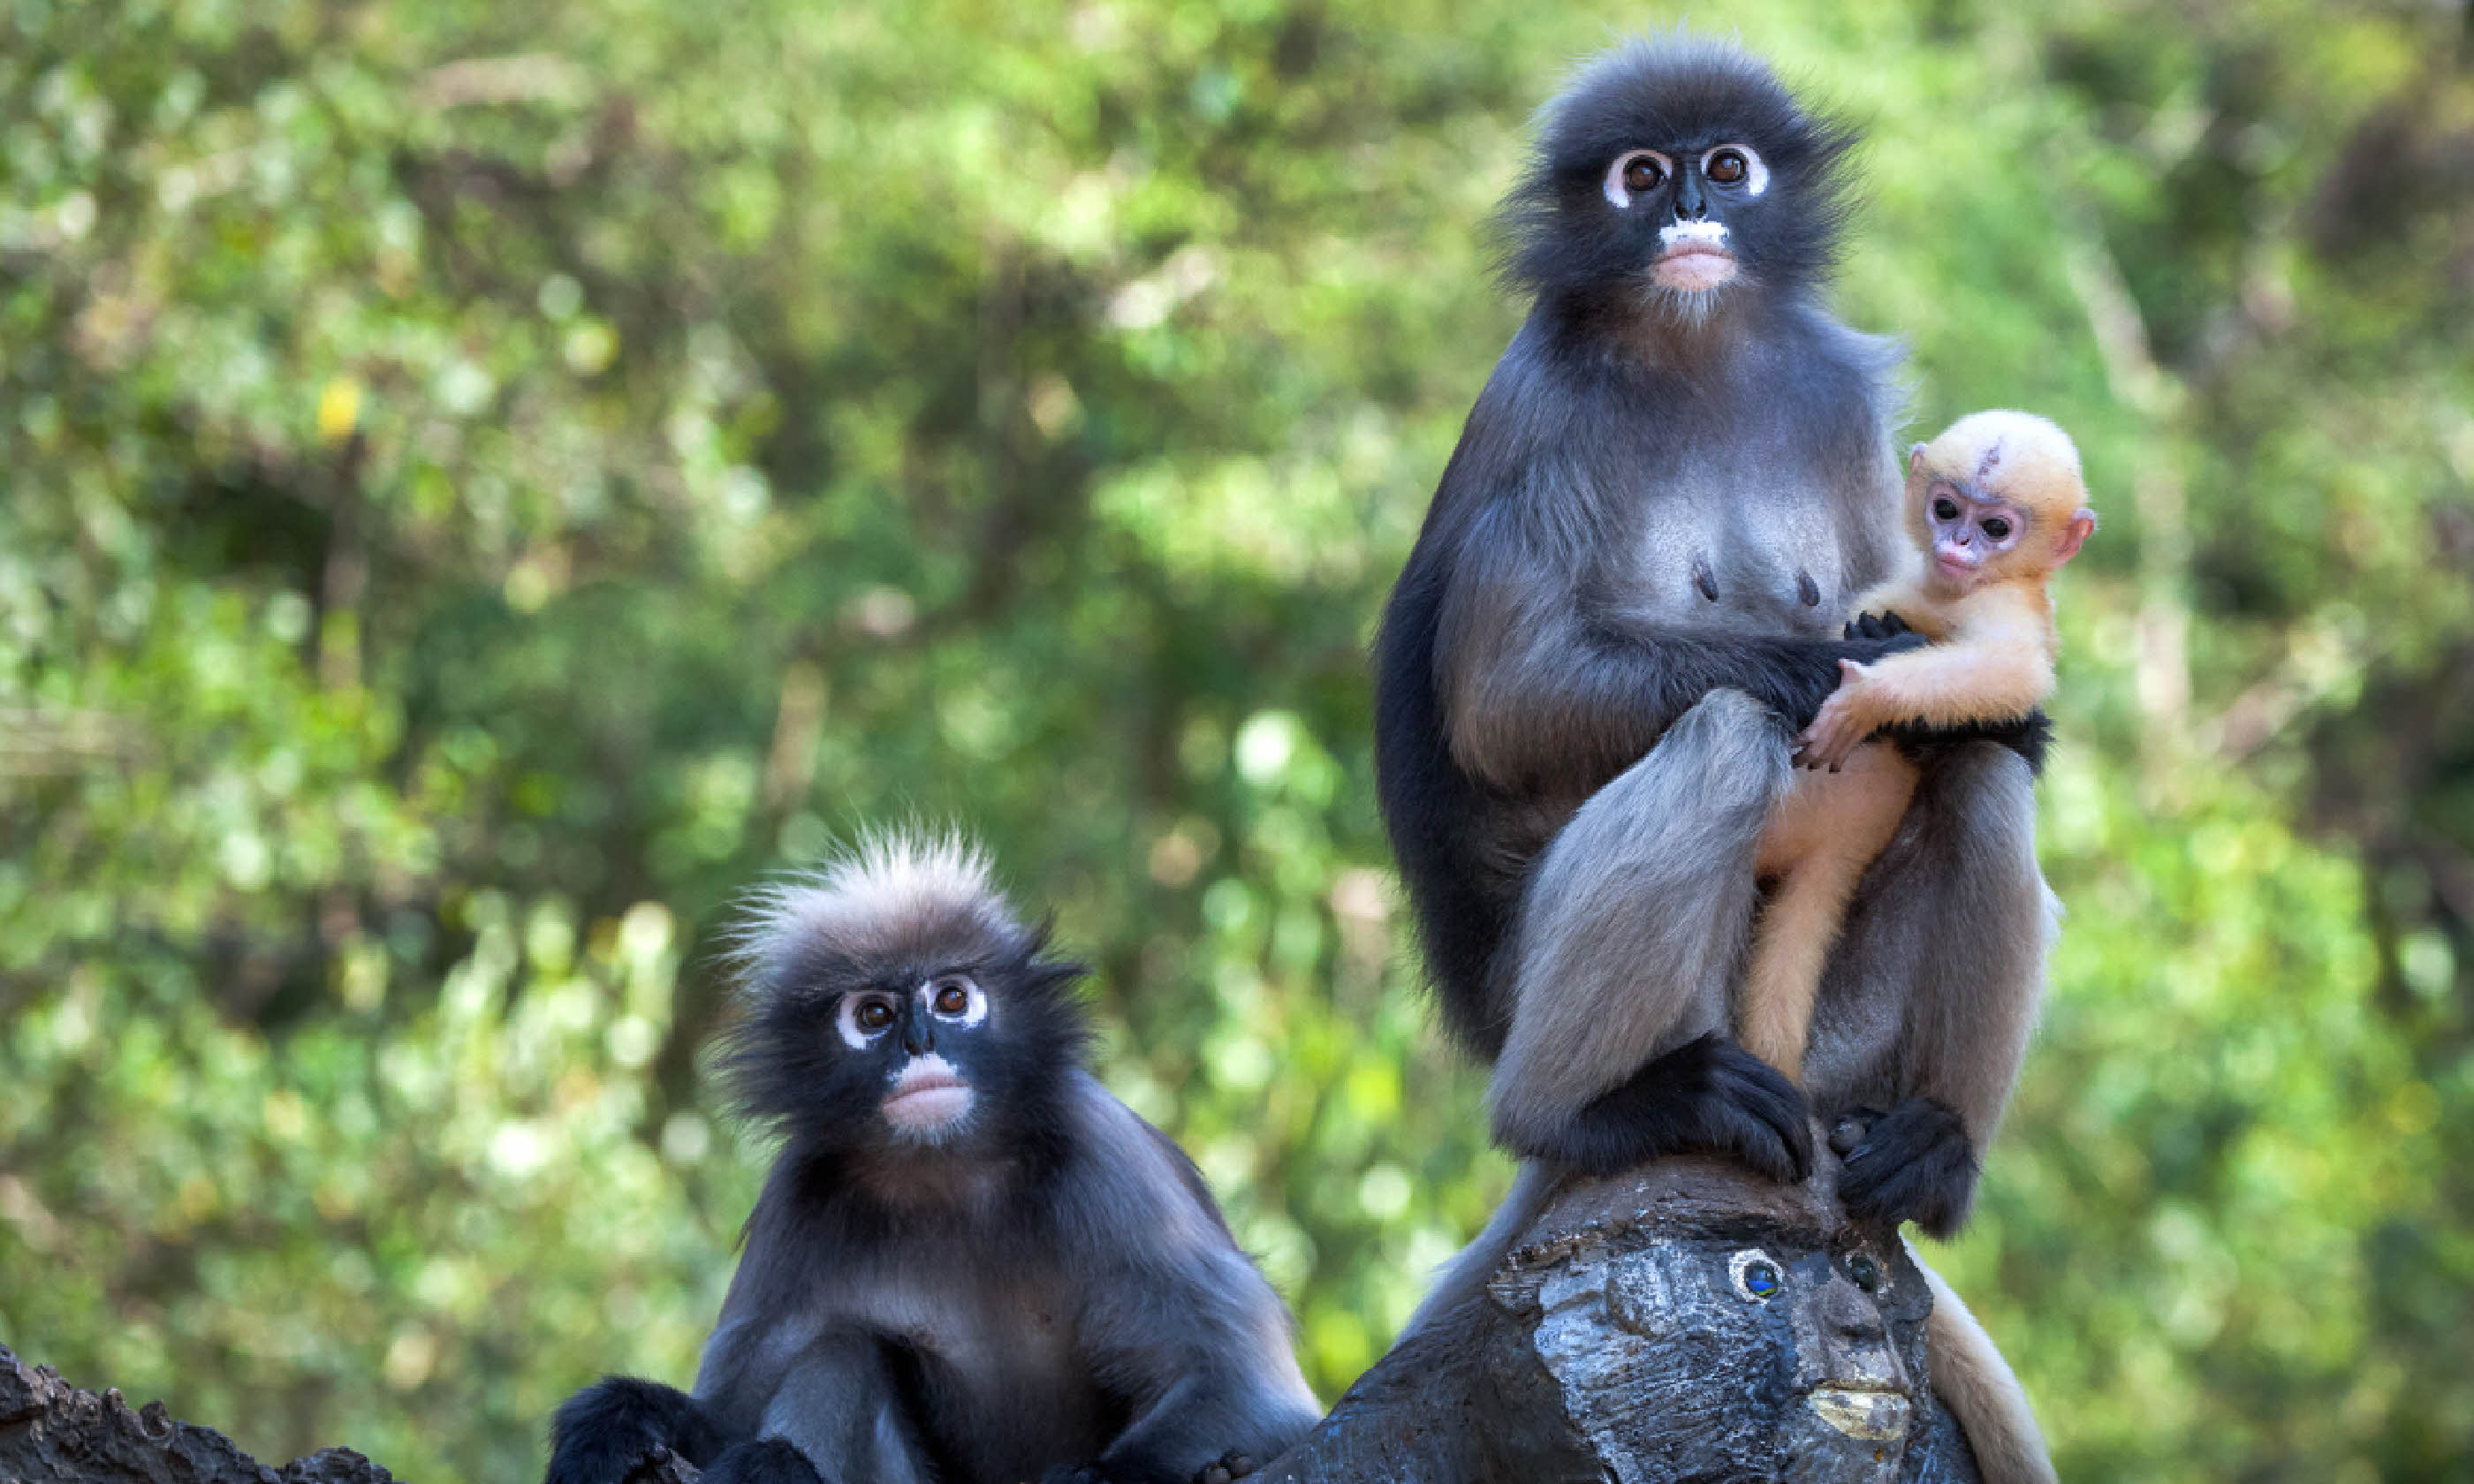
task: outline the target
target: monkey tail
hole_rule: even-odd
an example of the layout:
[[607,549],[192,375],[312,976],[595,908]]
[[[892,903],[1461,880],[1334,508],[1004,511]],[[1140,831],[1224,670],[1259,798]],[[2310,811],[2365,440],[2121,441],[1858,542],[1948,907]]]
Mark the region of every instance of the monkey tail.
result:
[[2055,1484],[2057,1477],[2046,1444],[2024,1389],[1990,1337],[1954,1290],[1924,1261],[1910,1241],[1906,1250],[1931,1291],[1933,1305],[1926,1333],[1931,1385],[1966,1435],[1985,1484]]
[[1565,1172],[1538,1161],[1522,1161],[1510,1189],[1482,1232],[1440,1270],[1431,1288],[1401,1331],[1395,1345],[1474,1297],[1499,1268],[1513,1242],[1536,1220]]

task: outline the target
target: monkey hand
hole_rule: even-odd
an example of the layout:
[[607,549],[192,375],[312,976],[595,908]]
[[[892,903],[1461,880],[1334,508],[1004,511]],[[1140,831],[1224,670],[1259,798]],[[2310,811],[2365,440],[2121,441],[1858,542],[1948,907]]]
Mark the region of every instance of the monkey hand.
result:
[[1870,613],[1859,614],[1846,624],[1842,637],[1848,640],[1886,640],[1913,633],[1911,626],[1895,612],[1885,612],[1878,616]]
[[1950,1237],[1965,1223],[1977,1175],[1977,1156],[1963,1122],[1953,1110],[1934,1099],[1914,1096],[1885,1113],[1868,1109],[1854,1109],[1837,1118],[1828,1140],[1844,1161],[1838,1194],[1851,1218],[1892,1226],[1912,1219],[1932,1237]]
[[1863,701],[1870,667],[1851,659],[1839,660],[1842,682],[1825,701],[1811,724],[1793,740],[1793,761],[1801,767],[1839,770],[1849,755],[1876,730]]

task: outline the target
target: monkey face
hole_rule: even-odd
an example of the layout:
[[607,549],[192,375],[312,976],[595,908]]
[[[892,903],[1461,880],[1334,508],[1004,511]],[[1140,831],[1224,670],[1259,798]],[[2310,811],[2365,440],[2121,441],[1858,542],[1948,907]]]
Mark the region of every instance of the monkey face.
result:
[[1853,134],[1802,109],[1760,62],[1731,47],[1704,40],[1637,42],[1592,62],[1549,108],[1537,171],[1507,202],[1506,224],[1516,243],[1513,272],[1543,292],[1644,302],[1697,320],[1720,293],[1794,290],[1826,267],[1840,212],[1835,168]]
[[1653,149],[1632,149],[1618,155],[1608,167],[1600,190],[1610,206],[1618,211],[1637,211],[1658,224],[1657,249],[1649,263],[1651,279],[1659,288],[1693,294],[1718,288],[1736,277],[1737,260],[1727,220],[1732,210],[1766,194],[1770,175],[1758,151],[1749,144],[1730,142],[1680,157]]
[[898,1137],[933,1143],[955,1132],[970,1114],[978,1095],[965,1067],[987,1043],[979,1038],[987,1031],[989,997],[970,974],[956,971],[930,977],[907,994],[871,990],[843,994],[836,1015],[836,1030],[842,1042],[861,1058],[885,1066],[885,1089],[878,1113]]
[[2042,576],[2069,562],[2096,527],[2095,512],[2081,503],[2086,495],[2075,447],[2061,429],[2041,417],[1995,409],[1963,417],[1930,443],[1913,446],[1906,466],[1909,532],[1931,559],[1931,576],[1947,587],[1960,592],[1989,580]]
[[741,1017],[726,1033],[716,1065],[740,1110],[818,1151],[988,1156],[1046,1136],[1069,1078],[1080,1066],[1087,1032],[1075,987],[1080,966],[1046,956],[1045,930],[1015,923],[987,890],[975,858],[886,854],[883,860],[865,858],[764,897],[749,926]]
[[1925,492],[1925,518],[1931,535],[1931,558],[1936,576],[1960,588],[1974,585],[1995,560],[2018,547],[2032,521],[2027,511],[1966,484],[1945,478],[1933,478]]

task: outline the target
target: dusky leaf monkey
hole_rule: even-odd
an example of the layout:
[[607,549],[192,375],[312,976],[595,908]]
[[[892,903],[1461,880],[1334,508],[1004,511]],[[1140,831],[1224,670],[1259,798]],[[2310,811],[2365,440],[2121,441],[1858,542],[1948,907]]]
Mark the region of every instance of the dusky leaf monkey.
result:
[[[1494,1136],[1528,1163],[1495,1220],[1444,1277],[1422,1315],[1480,1283],[1564,1170],[1603,1173],[1681,1148],[1726,1151],[1784,1181],[1809,1170],[1812,1111],[1857,1117],[1839,1192],[1856,1219],[1955,1230],[2020,1065],[2040,995],[2052,908],[2034,859],[2032,777],[2044,723],[1956,727],[1920,745],[1914,800],[1850,906],[1814,1006],[1801,1089],[1733,1039],[1731,1008],[1758,900],[1757,847],[1795,774],[1788,748],[1840,681],[1840,660],[1869,663],[1921,642],[1916,635],[1845,637],[1840,615],[1891,570],[1898,552],[1891,346],[1833,320],[1817,296],[1836,250],[1851,130],[1803,108],[1762,64],[1733,47],[1681,36],[1623,46],[1587,66],[1544,111],[1538,153],[1506,204],[1507,277],[1532,296],[1531,311],[1474,405],[1385,614],[1377,645],[1377,788],[1447,1028],[1494,1067],[1489,1097]],[[1969,1428],[1980,1458],[2043,1450],[1981,1406]]]
[[1086,1072],[1078,966],[1049,956],[1044,929],[1024,926],[990,885],[984,858],[958,841],[897,833],[764,898],[745,930],[743,1013],[719,1061],[741,1109],[785,1138],[745,1233],[743,1253],[691,1396],[650,1381],[612,1376],[575,1396],[557,1414],[547,1484],[617,1484],[653,1449],[672,1449],[720,1484],[1186,1484],[1205,1469],[1269,1460],[1312,1428],[1322,1413],[1293,1356],[1287,1311],[1235,1242],[1192,1162]]
[[1737,1011],[1738,1038],[1747,1049],[1800,1082],[1806,1039],[1826,956],[1862,873],[1895,835],[1913,797],[1919,770],[1890,742],[1865,740],[1891,726],[1954,727],[2025,721],[2051,693],[2058,643],[2047,582],[2096,529],[2074,446],[2058,425],[2023,412],[1990,411],[1970,415],[1909,454],[1904,502],[1905,529],[1914,546],[1898,575],[1856,600],[1856,615],[1886,615],[1930,641],[1927,647],[1865,662],[1841,660],[1842,680],[1794,744],[1796,760],[1807,768],[1777,806],[1758,842],[1756,872],[1772,884],[1759,915]]

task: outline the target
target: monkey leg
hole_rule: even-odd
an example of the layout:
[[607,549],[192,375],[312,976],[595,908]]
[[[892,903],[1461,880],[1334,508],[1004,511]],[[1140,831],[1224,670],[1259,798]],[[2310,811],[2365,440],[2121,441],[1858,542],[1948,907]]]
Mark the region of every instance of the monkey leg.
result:
[[1879,744],[1860,747],[1840,772],[1802,772],[1761,835],[1758,857],[1758,874],[1776,882],[1756,924],[1751,961],[1736,1004],[1737,1037],[1744,1047],[1801,1085],[1806,1041],[1828,951],[1837,935],[1850,898],[1865,870],[1895,835],[1912,798],[1916,772],[1892,748]]
[[1908,1252],[1930,1290],[1934,1304],[1927,1324],[1927,1360],[1933,1388],[1964,1432],[1985,1484],[2054,1484],[2056,1477],[2048,1448],[2024,1389],[1992,1340],[1955,1292],[1908,1244]]
[[552,1453],[545,1484],[618,1484],[658,1448],[667,1448],[702,1469],[721,1453],[726,1440],[724,1432],[698,1400],[672,1387],[633,1377],[610,1376],[575,1395],[559,1408],[553,1421]]
[[[789,1364],[782,1381],[765,1405],[758,1429],[760,1444],[735,1446],[721,1462],[745,1450],[743,1484],[809,1484],[790,1465],[790,1458],[802,1458],[826,1484],[923,1484],[934,1476],[913,1417],[893,1381],[882,1342],[861,1333],[830,1333],[815,1340]],[[740,1475],[724,1480],[719,1468],[710,1476],[728,1484]]]
[[1938,751],[1922,765],[1907,820],[1860,882],[1825,971],[1804,1060],[1804,1086],[1824,1115],[1863,1109],[1861,1136],[1853,1139],[1839,1191],[1852,1215],[1889,1221],[1913,1219],[1936,1236],[1960,1227],[1972,1200],[1980,1152],[1989,1146],[2020,1068],[2039,1004],[2056,908],[2036,866],[2031,772],[2018,754],[1993,742],[1968,742]]
[[1801,1179],[1809,1169],[1810,1138],[1804,1101],[1780,1073],[1728,1040],[1729,990],[1755,904],[1755,849],[1774,804],[1792,783],[1782,726],[1773,712],[1740,692],[1716,690],[1686,711],[1648,754],[1589,799],[1545,850],[1525,889],[1512,944],[1513,1013],[1490,1089],[1495,1137],[1519,1154],[1599,1174],[1684,1148],[1730,1152],[1780,1180]]

